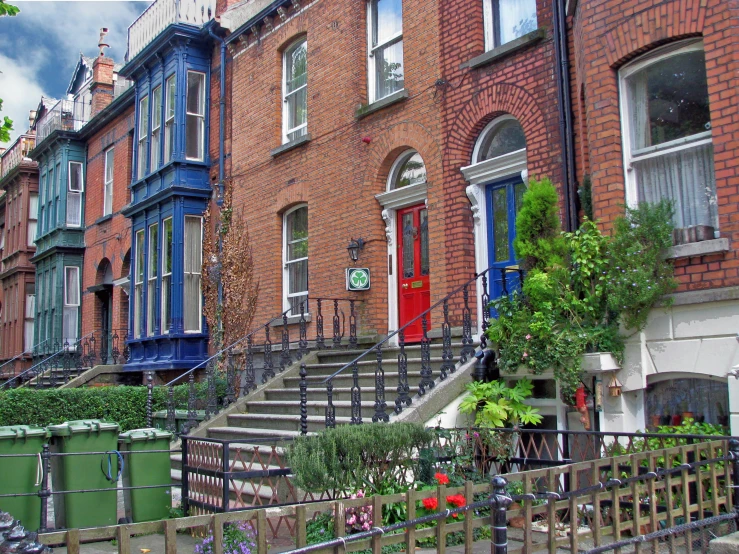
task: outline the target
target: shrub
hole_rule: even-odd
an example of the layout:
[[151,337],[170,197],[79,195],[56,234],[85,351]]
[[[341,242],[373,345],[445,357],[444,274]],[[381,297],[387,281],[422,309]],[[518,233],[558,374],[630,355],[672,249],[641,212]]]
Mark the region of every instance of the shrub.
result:
[[297,437],[288,452],[289,463],[296,477],[296,483],[300,488],[312,492],[329,492],[334,496],[344,495],[369,487],[374,493],[397,482],[398,473],[413,466],[415,452],[431,442],[433,435],[421,425],[409,423],[395,423],[391,425],[380,423],[358,425],[345,425],[312,435]]

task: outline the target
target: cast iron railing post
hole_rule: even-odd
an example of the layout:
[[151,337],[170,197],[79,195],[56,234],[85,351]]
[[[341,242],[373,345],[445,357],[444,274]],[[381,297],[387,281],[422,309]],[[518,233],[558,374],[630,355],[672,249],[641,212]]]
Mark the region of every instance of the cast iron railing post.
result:
[[48,531],[48,500],[51,496],[51,492],[49,486],[49,477],[51,458],[50,447],[48,443],[45,443],[42,448],[41,458],[42,468],[42,473],[41,486],[38,493],[41,502],[40,511],[40,518],[39,533],[44,533]]
[[270,329],[268,323],[265,327],[265,337],[263,357],[264,359],[264,365],[262,379],[263,384],[275,376],[272,355],[272,345],[270,337]]
[[495,476],[492,480],[493,491],[491,499],[491,513],[493,532],[493,542],[491,554],[507,554],[508,543],[507,542],[507,530],[506,511],[508,506],[512,503],[512,499],[507,495],[506,490],[507,480],[500,476]]
[[316,330],[316,346],[318,350],[325,348],[324,326],[324,322],[322,312],[322,300],[317,298],[317,307]]
[[153,423],[152,419],[153,399],[153,372],[149,371],[150,372],[146,372],[147,388],[146,415],[147,427],[151,428]]
[[229,350],[226,357],[226,390],[225,407],[235,402],[235,390],[234,386],[235,374],[235,370],[233,358],[233,351]]
[[339,313],[338,300],[333,301],[334,306],[333,325],[333,336],[332,340],[334,349],[341,346],[341,329]]
[[382,364],[383,357],[382,352],[382,346],[378,344],[376,352],[375,381],[375,401],[374,408],[375,412],[372,418],[373,423],[378,421],[387,422],[389,421],[389,417],[386,412],[387,406],[385,395],[385,387],[384,370]]
[[299,333],[299,338],[297,358],[300,359],[307,354],[307,330],[305,314],[305,303],[301,301],[300,306]]
[[181,437],[182,451],[182,475],[181,502],[184,517],[188,517],[189,507],[189,471],[188,456],[189,448],[187,436]]
[[301,363],[299,372],[300,378],[299,388],[300,390],[300,429],[302,435],[306,435],[308,431],[307,392],[307,372],[305,363]]
[[175,409],[174,390],[174,386],[170,385],[168,388],[167,411],[167,418],[165,426],[166,430],[173,434],[177,432],[176,424]]
[[399,332],[399,340],[398,367],[398,376],[397,395],[395,401],[395,413],[398,414],[402,412],[404,406],[410,406],[412,402],[409,391],[407,368],[407,355],[405,351],[405,332],[402,328]]
[[732,489],[733,505],[735,513],[739,514],[739,440],[735,439],[731,439],[728,444],[730,455],[732,459],[732,480],[733,478]]
[[358,365],[355,359],[352,365],[352,376],[353,382],[351,390],[351,424],[362,424],[361,405],[361,389],[359,383]]
[[462,346],[460,354],[460,362],[465,363],[472,355],[473,357],[475,351],[474,349],[472,337],[471,312],[469,304],[469,287],[466,283],[463,288],[463,303],[462,322],[463,326],[462,333]]
[[481,307],[482,305],[481,322],[480,347],[483,351],[487,346],[486,330],[488,329],[489,325],[490,308],[489,307],[490,301],[488,289],[488,284],[487,273],[483,273],[481,283],[482,292],[481,295]]
[[222,481],[223,485],[222,494],[222,510],[224,513],[230,511],[230,481],[229,477],[230,463],[230,446],[229,442],[224,442],[222,446],[223,453],[222,456],[222,470],[223,474]]
[[117,364],[118,357],[120,356],[119,343],[119,337],[117,331],[118,330],[114,330],[111,339],[111,357],[113,361],[113,364]]
[[325,410],[325,428],[335,428],[335,408],[333,402],[333,384],[332,380],[329,380],[326,387],[327,391],[327,404]]
[[205,416],[208,419],[215,415],[218,410],[216,391],[216,371],[215,367],[216,361],[212,360],[206,365],[207,381],[207,394]]
[[432,389],[434,384],[430,362],[430,341],[428,337],[428,328],[427,315],[425,312],[422,317],[421,359],[421,380],[419,384],[419,396],[423,396],[426,392],[427,389]]
[[256,381],[254,365],[253,348],[252,336],[250,334],[247,338],[247,345],[245,365],[245,372],[244,383],[242,391],[242,396],[244,396],[252,390],[256,390],[257,386]]
[[349,349],[356,349],[358,344],[357,333],[357,327],[355,305],[355,300],[349,300],[350,308],[350,322]]
[[190,373],[188,381],[188,393],[187,416],[187,428],[183,434],[189,434],[197,425],[196,396],[195,376],[194,371]]
[[283,322],[282,335],[280,359],[280,372],[282,372],[291,364],[290,349],[290,342],[287,311],[283,315]]
[[455,366],[453,362],[453,354],[451,344],[451,330],[449,322],[449,315],[448,300],[445,299],[443,303],[442,343],[442,363],[440,369],[440,379],[442,380],[446,379],[447,375],[455,371]]

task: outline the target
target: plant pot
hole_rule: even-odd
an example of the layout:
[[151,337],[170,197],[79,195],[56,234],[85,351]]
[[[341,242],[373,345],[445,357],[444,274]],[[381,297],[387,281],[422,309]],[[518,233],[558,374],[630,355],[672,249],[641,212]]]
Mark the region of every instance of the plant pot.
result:
[[682,416],[680,415],[673,415],[671,421],[671,425],[674,426],[679,426],[682,422]]
[[660,421],[661,425],[665,426],[670,425],[672,419],[672,415],[665,415],[661,416]]
[[655,428],[659,427],[662,419],[662,416],[658,415],[652,415],[651,418],[651,426]]
[[714,227],[706,225],[697,225],[695,227],[696,241],[702,241],[711,240],[715,238],[715,231]]
[[[525,527],[525,516],[515,516],[508,519],[508,525],[513,528],[517,528],[521,529]],[[509,510],[517,510],[521,508],[520,504],[514,502],[510,505]]]
[[694,420],[694,413],[691,411],[684,411],[686,412],[682,412],[682,420],[684,421],[688,419],[689,418]]
[[705,415],[703,414],[696,414],[694,419],[696,423],[704,423],[705,421]]
[[726,427],[729,425],[729,416],[725,415],[721,415],[717,418],[719,424]]

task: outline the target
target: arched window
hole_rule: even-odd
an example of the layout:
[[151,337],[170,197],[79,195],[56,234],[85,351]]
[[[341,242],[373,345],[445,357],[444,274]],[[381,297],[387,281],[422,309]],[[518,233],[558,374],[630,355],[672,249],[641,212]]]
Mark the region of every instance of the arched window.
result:
[[409,150],[400,155],[393,165],[390,174],[388,186],[388,190],[394,190],[413,185],[421,184],[426,182],[426,170],[424,161],[418,152],[414,150]]
[[285,309],[291,308],[291,315],[300,315],[300,304],[307,300],[308,292],[308,207],[304,203],[286,212],[283,218],[284,229],[283,234],[284,241],[283,245],[284,277],[284,303]]
[[477,163],[522,150],[526,148],[526,143],[523,129],[517,120],[511,116],[502,116],[489,124],[482,132],[476,144],[472,162]]

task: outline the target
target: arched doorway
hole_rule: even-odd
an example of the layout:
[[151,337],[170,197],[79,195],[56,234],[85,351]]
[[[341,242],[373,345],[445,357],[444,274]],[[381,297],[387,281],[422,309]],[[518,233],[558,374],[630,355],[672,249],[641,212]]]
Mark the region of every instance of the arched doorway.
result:
[[113,273],[111,263],[107,258],[103,258],[99,264],[97,269],[95,286],[91,288],[95,295],[96,299],[96,326],[100,333],[101,355],[101,361],[104,363],[112,363],[110,358],[112,345],[113,299]]

